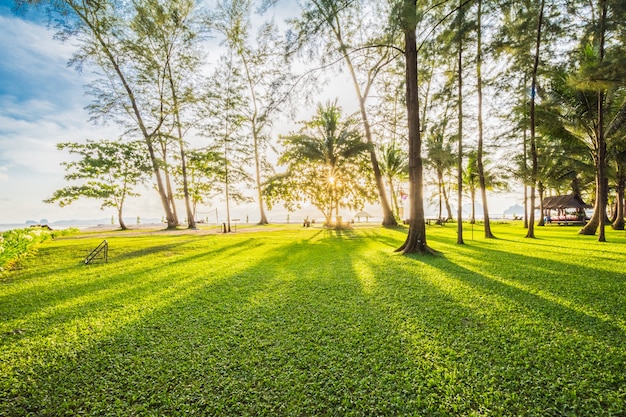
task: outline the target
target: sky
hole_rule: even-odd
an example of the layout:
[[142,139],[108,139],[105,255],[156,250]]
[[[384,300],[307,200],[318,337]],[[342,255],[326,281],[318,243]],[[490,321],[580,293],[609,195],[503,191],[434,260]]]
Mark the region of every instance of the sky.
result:
[[[69,155],[56,149],[56,144],[60,142],[83,142],[88,139],[116,139],[120,134],[115,126],[95,125],[89,122],[89,114],[85,109],[91,98],[85,94],[85,87],[92,75],[87,72],[81,74],[67,64],[74,50],[71,41],[64,43],[54,39],[54,30],[47,28],[46,17],[34,10],[18,14],[11,10],[12,1],[0,0],[0,224],[19,224],[30,220],[38,222],[43,219],[51,222],[70,219],[107,219],[116,214],[111,207],[100,211],[100,202],[90,199],[80,199],[68,206],[62,208],[55,204],[47,204],[42,201],[50,197],[54,191],[66,185],[63,168],[60,163],[67,160]],[[130,199],[125,205],[125,217],[161,218],[163,212],[156,191],[144,190],[142,198]],[[240,208],[236,216],[255,215],[256,204]],[[200,211],[211,212],[214,218],[215,207],[200,207]]]
[[11,11],[11,1],[0,0],[0,223],[22,223],[28,220],[82,218],[91,215],[97,217],[103,216],[96,201],[78,201],[70,210],[42,202],[57,189],[65,185],[63,169],[60,164],[66,156],[56,149],[56,143],[63,141],[83,141],[88,138],[95,139],[113,132],[113,128],[95,127],[88,123],[88,115],[84,108],[89,102],[84,93],[85,78],[66,65],[74,48],[53,39],[53,31],[47,29],[42,17],[31,14],[20,16]]
[[[43,203],[54,191],[65,186],[64,171],[61,162],[68,160],[69,155],[56,149],[58,142],[83,142],[88,139],[116,139],[120,134],[115,126],[94,125],[89,120],[89,114],[85,109],[91,98],[85,94],[85,86],[92,76],[89,72],[79,73],[67,64],[74,50],[71,41],[64,43],[54,39],[54,31],[46,26],[45,16],[32,10],[25,14],[16,14],[11,10],[12,0],[0,0],[0,224],[22,224],[28,221],[39,222],[44,219],[51,223],[61,220],[80,219],[108,219],[117,213],[111,208],[100,210],[100,202],[90,199],[80,199],[66,207]],[[163,212],[157,193],[146,189],[141,198],[130,199],[125,205],[125,218],[161,219]],[[339,103],[347,111],[357,110],[353,92],[337,93],[351,83],[338,76],[326,90],[328,95],[339,95]],[[224,204],[216,201],[214,206],[199,207],[199,218],[210,217],[209,221],[225,219]],[[258,218],[257,203],[234,208],[232,217],[244,219],[249,216],[252,222]],[[493,213],[501,213],[508,207],[519,202],[513,196],[497,196],[491,204]],[[271,221],[286,221],[286,211],[277,209],[267,214]],[[320,217],[313,209],[305,208],[304,212],[292,214],[292,219],[304,215]],[[377,215],[377,207],[371,205],[367,210]]]

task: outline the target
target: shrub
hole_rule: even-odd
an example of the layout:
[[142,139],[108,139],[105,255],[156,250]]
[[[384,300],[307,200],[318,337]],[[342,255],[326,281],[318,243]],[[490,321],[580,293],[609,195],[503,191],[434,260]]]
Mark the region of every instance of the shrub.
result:
[[24,229],[15,229],[4,232],[0,236],[0,275],[3,270],[12,268],[24,257],[35,251],[38,244],[48,239],[57,236],[64,235],[76,232],[78,229],[69,229],[58,231],[53,231],[37,228],[26,228]]

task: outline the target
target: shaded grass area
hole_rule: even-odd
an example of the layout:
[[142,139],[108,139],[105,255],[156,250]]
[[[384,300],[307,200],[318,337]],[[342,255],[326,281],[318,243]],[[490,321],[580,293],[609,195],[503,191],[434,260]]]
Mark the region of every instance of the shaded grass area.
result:
[[497,240],[484,240],[477,225],[473,240],[466,236],[466,245],[456,245],[455,229],[437,226],[428,228],[429,244],[444,255],[438,257],[402,256],[393,252],[406,237],[406,229],[357,228],[349,232],[298,228],[226,235],[111,235],[108,264],[81,265],[82,258],[102,239],[86,235],[45,242],[34,257],[0,280],[0,415],[354,415],[589,415],[626,415],[626,275],[622,272],[626,253],[626,235],[607,230],[608,245],[568,228],[540,228],[537,240],[523,239],[524,229],[514,225],[494,225]]

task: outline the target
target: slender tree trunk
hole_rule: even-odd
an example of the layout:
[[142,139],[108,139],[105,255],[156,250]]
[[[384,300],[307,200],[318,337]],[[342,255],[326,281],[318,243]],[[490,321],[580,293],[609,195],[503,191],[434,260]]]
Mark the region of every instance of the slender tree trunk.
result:
[[[607,150],[604,128],[604,109],[605,93],[603,89],[598,92],[597,113],[597,123],[595,135],[595,146],[597,155],[594,159],[596,171],[596,198],[593,217],[588,224],[580,230],[579,234],[594,234],[597,228],[599,228],[598,242],[606,242],[605,230],[606,218],[606,204],[608,193],[608,188],[606,172]],[[601,10],[599,26],[600,43],[599,44],[599,60],[601,64],[604,59],[605,38],[607,11],[607,0],[600,0]]]
[[[370,157],[379,198],[383,212],[383,217],[382,226],[396,226],[397,222],[387,199],[383,178],[378,162],[371,130],[366,108],[366,102],[373,79],[369,79],[364,91],[361,89],[355,69],[349,54],[344,53],[343,57],[349,69],[353,82],[358,101],[364,129],[367,142],[370,146]],[[338,29],[339,23],[336,27],[331,24],[334,34],[339,44],[340,50],[347,51],[348,47],[344,43],[341,33]]]
[[463,194],[463,133],[463,75],[462,71],[463,67],[463,55],[462,51],[463,43],[462,28],[464,16],[462,3],[460,3],[458,13],[459,34],[457,34],[458,38],[458,53],[457,60],[458,72],[457,76],[458,101],[457,105],[458,109],[458,138],[457,163],[457,244],[464,244],[463,235],[463,220],[462,216]]
[[[352,78],[360,109],[365,135],[367,142],[370,146],[370,158],[383,214],[383,220],[382,225],[387,226],[395,226],[397,223],[386,194],[383,177],[378,162],[366,108],[366,102],[373,80],[369,79],[364,91],[361,89],[355,69],[349,54],[345,52],[350,48],[344,43],[340,27],[338,15],[336,12],[333,16],[328,16],[326,20],[336,39],[340,50],[343,54],[343,58],[347,65]],[[324,9],[318,3],[314,2],[320,12]]]
[[401,19],[403,26],[405,45],[405,71],[409,149],[409,183],[410,205],[410,216],[409,231],[406,240],[402,246],[396,250],[405,254],[414,253],[434,253],[427,245],[423,201],[423,164],[421,152],[420,113],[418,90],[417,50],[416,33],[416,0],[404,0]]
[[[180,223],[177,212],[174,195],[173,188],[171,184],[171,177],[168,170],[165,170],[164,173],[165,180],[167,192],[167,197],[176,225]],[[167,168],[167,163],[166,166]]]
[[608,184],[606,172],[607,149],[606,142],[604,135],[604,104],[605,96],[604,91],[598,92],[598,143],[598,161],[597,174],[600,187],[598,194],[599,198],[598,210],[599,214],[599,224],[598,241],[602,242],[606,242],[605,227],[607,222],[606,207],[608,192]]
[[[600,216],[598,241],[602,242],[606,241],[605,231],[606,219],[606,205],[608,197],[608,180],[606,172],[607,162],[607,147],[605,135],[605,113],[604,111],[605,93],[602,89],[598,94],[598,121],[597,125],[598,155],[598,163],[597,174],[601,185],[600,194],[600,203],[598,210],[602,216]],[[605,46],[605,42],[606,22],[608,10],[607,0],[600,0],[601,8],[600,33],[600,63],[604,62]]]
[[127,227],[124,222],[123,217],[123,211],[121,206],[119,207],[118,208],[118,222],[122,230],[127,230]]
[[76,15],[89,29],[90,34],[94,36],[106,57],[123,86],[127,96],[130,102],[133,114],[147,146],[153,170],[157,184],[157,189],[167,220],[168,228],[176,228],[176,223],[168,203],[165,189],[161,175],[159,165],[153,145],[153,137],[160,127],[162,120],[152,133],[149,132],[145,124],[133,90],[121,69],[116,58],[109,45],[102,35],[101,22],[97,20],[92,20],[88,14],[87,9],[81,7],[73,2],[67,2],[67,5],[73,10]]
[[390,195],[395,216],[399,218],[399,206],[396,193],[395,193],[393,185],[393,181],[391,177],[387,178],[389,189]]
[[443,216],[443,202],[445,190],[443,182],[443,179],[440,171],[439,170],[437,171],[438,177],[438,219],[442,220]]
[[257,98],[253,83],[252,77],[249,70],[248,61],[241,51],[240,54],[244,67],[248,83],[248,87],[251,95],[251,100],[253,107],[253,113],[250,119],[253,138],[253,147],[255,163],[255,179],[260,218],[258,225],[264,225],[269,224],[264,208],[263,192],[262,188],[261,171],[260,143],[260,129],[257,123],[258,117]]
[[616,217],[612,224],[612,228],[615,230],[624,230],[625,223],[624,218],[624,202],[626,183],[626,179],[624,178],[622,173],[623,167],[619,167],[618,170],[618,176],[619,178],[617,186],[616,211]]
[[168,62],[167,66],[169,77],[169,81],[174,107],[174,117],[178,135],[177,139],[178,141],[181,160],[181,165],[183,181],[183,189],[185,204],[188,226],[191,230],[196,228],[195,216],[191,207],[187,174],[186,157],[181,122],[179,104],[173,79],[171,68]]
[[529,218],[528,201],[529,196],[528,193],[528,187],[526,179],[527,159],[528,155],[527,154],[528,147],[527,140],[527,131],[528,130],[524,129],[523,134],[523,153],[524,175],[524,182],[523,180],[524,188],[524,228],[527,229],[528,227],[528,216]]
[[[166,197],[169,208],[171,212],[174,223],[174,229],[180,222],[177,213],[173,190],[171,183],[171,178],[169,172],[169,165],[167,161],[167,145],[165,142],[161,142],[161,148],[163,160],[163,166],[164,180],[166,191]],[[168,221],[168,228],[171,228]]]
[[[367,91],[369,90],[369,84],[365,93],[361,91],[357,76],[351,60],[348,54],[345,54],[344,57],[347,63],[353,82],[359,103],[360,113],[362,118],[365,135],[367,142],[370,146],[370,158],[373,170],[376,185],[383,213],[383,217],[382,226],[396,226],[397,222],[387,199],[384,183],[377,158],[376,152],[366,108]],[[339,36],[339,41],[343,49],[345,47],[341,38]]]
[[260,163],[258,152],[258,142],[259,141],[255,140],[255,151],[255,162],[256,176],[255,180],[256,182],[257,196],[259,207],[260,219],[258,223],[260,225],[264,225],[269,224],[264,208],[263,192],[261,180]]
[[470,191],[471,201],[471,215],[470,222],[471,224],[475,224],[476,223],[475,216],[475,197],[476,193],[474,188],[473,187]]
[[538,222],[537,226],[545,226],[545,221],[544,210],[543,201],[544,197],[545,189],[542,182],[538,182],[539,203],[539,208],[540,218]]
[[536,144],[536,123],[535,104],[537,84],[537,75],[539,63],[539,55],[541,46],[543,17],[545,0],[542,0],[538,19],[534,61],[531,79],[530,119],[530,149],[532,161],[532,168],[530,192],[530,208],[528,229],[526,237],[531,238],[535,238],[534,230],[535,198],[535,189],[537,181],[538,171],[538,158]]
[[226,134],[226,139],[224,143],[224,150],[225,172],[225,188],[224,186],[226,209],[226,228],[223,232],[231,232],[230,204],[230,194],[229,189],[230,185],[229,176],[228,148],[228,131]]
[[477,166],[483,210],[484,232],[486,238],[495,238],[491,230],[487,196],[487,189],[483,161],[483,138],[484,134],[483,121],[482,70],[482,0],[478,0],[477,23],[477,82],[478,112],[477,116],[478,122],[478,135],[477,158]]
[[446,191],[445,183],[444,182],[443,192],[444,200],[446,208],[447,215],[447,219],[445,220],[449,220],[453,219],[453,215],[452,210],[450,203],[449,197],[449,193],[450,192]]

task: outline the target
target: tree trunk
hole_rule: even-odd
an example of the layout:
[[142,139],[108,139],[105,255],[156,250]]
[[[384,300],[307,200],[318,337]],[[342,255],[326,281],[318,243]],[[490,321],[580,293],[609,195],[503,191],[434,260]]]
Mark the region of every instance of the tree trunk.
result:
[[443,194],[447,215],[447,216],[446,220],[452,220],[453,216],[451,207],[449,199],[449,194],[446,190],[445,183],[444,184],[443,190]]
[[[605,94],[603,89],[598,94],[598,122],[597,126],[598,154],[598,159],[597,176],[601,185],[600,194],[600,204],[598,208],[600,214],[599,230],[598,241],[602,242],[606,241],[605,233],[606,217],[606,206],[608,195],[608,180],[606,172],[607,164],[607,147],[605,135],[605,126],[604,128],[605,119],[604,108]],[[605,40],[606,22],[608,10],[607,0],[600,1],[602,11],[600,25],[600,63],[604,62],[605,44]]]
[[409,154],[409,178],[410,212],[409,232],[406,240],[402,246],[396,250],[405,254],[414,253],[424,254],[429,253],[434,253],[427,245],[423,201],[423,162],[421,156],[420,114],[418,90],[417,51],[416,34],[416,0],[404,0],[403,15],[401,19],[403,27],[405,42],[405,52],[406,100],[408,124]]
[[475,216],[475,189],[472,188],[470,192],[471,200],[471,215],[470,222],[471,224],[475,224],[476,223]]
[[248,83],[248,87],[250,91],[252,104],[254,109],[250,119],[253,142],[255,165],[255,179],[259,209],[260,219],[257,225],[265,225],[269,224],[264,208],[264,203],[263,199],[261,175],[261,165],[259,143],[260,142],[259,133],[260,129],[257,125],[258,115],[257,98],[251,74],[248,65],[248,61],[241,50],[239,54],[242,60]]
[[180,115],[180,111],[178,98],[175,87],[170,63],[168,61],[167,67],[169,78],[169,84],[173,102],[174,121],[177,129],[179,149],[181,161],[181,165],[183,184],[183,190],[188,226],[191,229],[195,229],[196,225],[193,211],[191,205],[188,183],[187,173],[186,158]]
[[76,15],[89,29],[90,34],[94,36],[98,44],[102,47],[102,51],[122,84],[130,103],[134,116],[148,149],[153,170],[157,183],[157,190],[163,206],[167,220],[168,228],[176,227],[175,220],[168,204],[165,188],[160,173],[159,164],[157,160],[152,141],[156,132],[160,127],[160,123],[152,133],[148,132],[136,99],[134,92],[124,74],[109,44],[102,35],[102,22],[96,18],[92,20],[93,15],[89,14],[88,10],[73,2],[65,3],[73,10]]
[[543,18],[545,0],[542,0],[538,19],[534,61],[531,79],[530,119],[530,147],[532,163],[532,167],[530,193],[530,207],[528,229],[526,236],[528,238],[535,238],[534,230],[535,196],[535,187],[537,182],[538,170],[538,159],[536,143],[536,120],[535,104],[537,84],[537,75],[539,63],[539,56],[541,45],[541,41]]
[[463,194],[463,169],[462,165],[463,161],[463,92],[462,88],[463,84],[462,66],[463,60],[462,48],[463,44],[462,28],[463,20],[463,5],[460,3],[458,11],[459,30],[458,37],[458,46],[457,67],[458,73],[457,75],[458,101],[457,105],[458,109],[458,138],[457,161],[457,244],[464,244],[463,235],[462,200]]
[[260,216],[259,225],[265,225],[269,224],[264,208],[264,203],[262,190],[261,175],[261,168],[259,146],[258,132],[256,132],[256,123],[253,123],[252,127],[253,127],[254,144],[255,166],[255,177]]
[[621,170],[619,168],[618,177],[620,177],[617,186],[616,213],[616,217],[612,224],[612,228],[615,230],[624,230],[625,223],[624,218],[624,200],[626,184],[626,179],[622,177]]
[[[579,232],[579,234],[586,235],[594,235],[600,223],[599,214],[600,216],[599,203],[597,202],[601,199],[600,188],[598,182],[597,173],[596,175],[596,189],[594,205],[594,211],[589,221]],[[594,164],[597,166],[597,163]]]
[[123,217],[122,209],[120,206],[118,209],[118,222],[120,226],[121,230],[126,230],[128,229],[124,222]]
[[442,175],[440,170],[437,170],[438,180],[438,213],[438,219],[442,219],[443,217],[443,204],[445,189],[444,187]]
[[478,122],[478,135],[477,158],[477,166],[483,210],[484,233],[486,238],[494,238],[490,225],[485,174],[483,163],[483,138],[484,134],[482,113],[483,109],[482,82],[482,30],[481,26],[482,22],[482,0],[478,0],[477,23],[477,84],[478,112],[477,116]]
[[[598,92],[597,113],[597,123],[595,135],[595,146],[597,154],[594,159],[596,171],[596,198],[593,217],[588,224],[579,231],[580,234],[591,235],[599,228],[598,241],[602,242],[606,241],[605,231],[606,217],[606,204],[608,193],[608,188],[606,172],[607,151],[606,140],[604,136],[604,106],[605,94],[603,89]],[[599,62],[602,63],[604,58],[605,35],[607,12],[607,0],[600,0],[601,8],[601,15],[599,25],[599,33],[600,37],[599,50]]]
[[173,228],[170,226],[168,220],[168,229],[175,228],[179,225],[179,219],[177,213],[173,191],[171,183],[171,178],[169,172],[169,165],[167,161],[167,152],[166,145],[162,143],[163,160],[164,170],[164,178],[166,190],[166,197],[172,217],[174,224]]
[[524,127],[523,136],[523,163],[524,165],[523,170],[524,182],[523,180],[524,188],[524,228],[527,229],[528,227],[528,216],[529,212],[528,207],[528,186],[526,180],[527,158],[527,150],[528,152],[527,145],[527,131]]
[[392,203],[393,212],[394,212],[396,218],[399,218],[399,206],[397,196],[394,190],[393,183],[393,181],[391,177],[387,178],[389,189],[390,195]]
[[[377,158],[376,152],[366,108],[367,93],[362,92],[351,60],[348,54],[344,54],[344,58],[350,71],[359,103],[360,113],[362,118],[365,135],[367,142],[370,146],[369,152],[376,185],[383,213],[383,217],[382,226],[396,226],[397,222],[387,198],[383,179]],[[338,40],[344,49],[343,40],[338,35]],[[369,84],[366,90],[369,90]]]
[[545,188],[542,183],[543,182],[539,182],[538,186],[539,196],[539,208],[540,218],[538,222],[537,226],[545,226],[545,222],[544,209],[543,202],[545,190]]

